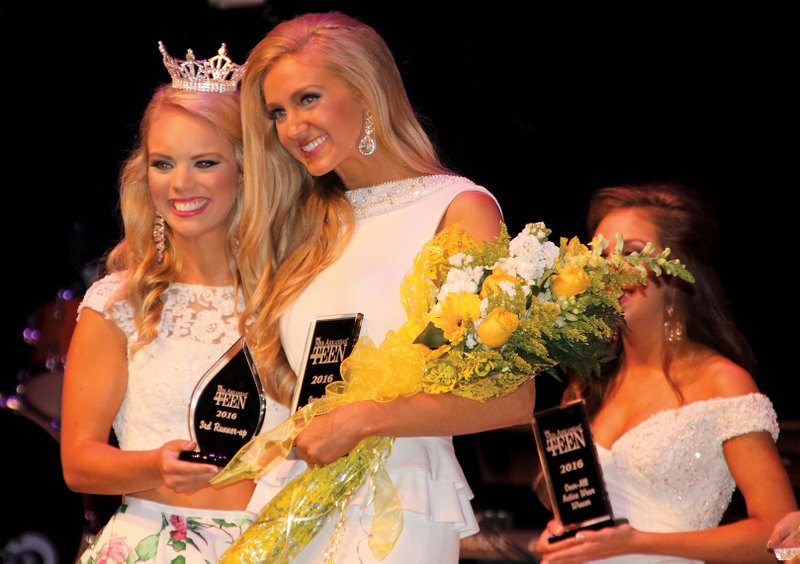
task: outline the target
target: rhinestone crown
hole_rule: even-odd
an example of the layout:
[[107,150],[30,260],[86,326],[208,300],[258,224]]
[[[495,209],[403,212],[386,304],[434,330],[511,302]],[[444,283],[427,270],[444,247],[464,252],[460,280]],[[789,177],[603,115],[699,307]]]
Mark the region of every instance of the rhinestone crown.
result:
[[245,66],[236,64],[228,57],[226,45],[222,43],[217,55],[208,59],[196,59],[192,50],[188,49],[185,60],[175,59],[169,55],[163,44],[160,40],[158,45],[163,57],[163,62],[172,78],[172,87],[180,89],[207,92],[233,92],[237,90],[238,84],[244,74]]

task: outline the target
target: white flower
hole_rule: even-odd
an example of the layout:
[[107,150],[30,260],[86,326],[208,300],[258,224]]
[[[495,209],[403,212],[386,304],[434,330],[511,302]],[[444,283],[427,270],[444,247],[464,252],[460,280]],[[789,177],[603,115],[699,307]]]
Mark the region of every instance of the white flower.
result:
[[448,260],[449,264],[457,268],[461,268],[472,263],[474,261],[474,257],[465,253],[461,252],[450,256]]
[[509,257],[500,259],[493,268],[500,268],[505,272],[525,280],[528,285],[536,284],[547,269],[553,268],[559,255],[559,248],[547,239],[547,232],[543,223],[533,223],[526,226],[509,244]]
[[501,281],[498,285],[502,291],[506,293],[509,297],[513,298],[516,294],[515,284],[510,281]]
[[472,349],[476,347],[478,343],[475,338],[474,334],[472,332],[468,332],[466,335],[465,340],[465,344],[467,349]]
[[542,245],[542,251],[546,257],[549,263],[547,268],[551,268],[554,264],[560,253],[559,247],[552,242],[548,241]]
[[529,238],[520,249],[525,250],[527,254],[508,257],[499,259],[492,268],[497,268],[508,274],[521,278],[529,285],[537,284],[540,278],[547,269],[553,268],[559,253],[559,248],[549,242],[542,244],[536,238]]
[[461,292],[470,293],[477,293],[478,289],[478,283],[483,275],[484,267],[470,267],[466,266],[462,268],[452,268],[448,271],[447,276],[437,296],[437,301],[442,302],[449,293],[457,293]]
[[509,255],[512,257],[528,256],[533,254],[541,247],[541,243],[536,236],[524,230],[509,242]]

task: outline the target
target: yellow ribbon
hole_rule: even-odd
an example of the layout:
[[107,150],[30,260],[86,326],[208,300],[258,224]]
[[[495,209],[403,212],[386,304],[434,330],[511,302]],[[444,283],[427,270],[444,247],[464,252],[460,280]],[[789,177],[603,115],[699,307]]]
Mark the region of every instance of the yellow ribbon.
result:
[[[420,389],[421,375],[424,369],[424,347],[408,343],[399,333],[390,332],[379,349],[367,337],[361,339],[342,367],[343,380],[329,385],[324,396],[303,407],[280,425],[254,438],[241,449],[222,471],[211,480],[212,485],[221,486],[243,479],[259,477],[267,472],[289,454],[293,441],[313,417],[355,401],[371,400],[381,402],[390,401],[401,395],[411,395]],[[278,536],[286,543],[291,542],[291,527],[298,519],[321,518],[317,531],[343,501],[323,494],[349,478],[359,486],[371,477],[373,514],[369,544],[376,558],[382,559],[392,550],[403,528],[403,510],[394,485],[385,467],[382,452],[387,452],[394,438],[374,436],[381,441],[365,439],[346,457],[326,466],[306,470],[307,486],[313,483],[320,494],[318,499],[304,498],[300,501],[309,507],[327,505],[329,510],[313,516],[298,514],[296,492],[301,482],[287,484],[294,492],[286,508],[290,513],[284,521],[275,519],[276,502],[271,501],[265,506],[257,519],[223,556],[222,562],[239,562],[271,552]],[[314,491],[302,492],[303,496],[315,496]],[[354,494],[357,488],[352,487],[346,500]]]

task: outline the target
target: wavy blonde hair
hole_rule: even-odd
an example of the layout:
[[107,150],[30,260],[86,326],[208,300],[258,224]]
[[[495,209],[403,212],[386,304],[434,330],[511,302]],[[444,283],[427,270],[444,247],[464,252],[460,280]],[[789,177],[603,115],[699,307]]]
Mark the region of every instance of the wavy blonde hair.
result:
[[[242,170],[243,147],[238,93],[207,93],[182,90],[164,84],[155,92],[143,114],[135,147],[121,170],[119,185],[120,197],[119,201],[124,237],[108,254],[105,263],[108,272],[125,272],[127,279],[116,299],[126,299],[132,307],[138,334],[134,349],[142,346],[155,338],[163,304],[160,298],[171,282],[177,281],[182,271],[182,258],[171,243],[171,230],[165,225],[166,247],[162,263],[157,263],[153,233],[153,223],[156,211],[148,183],[149,158],[147,140],[151,125],[161,112],[178,110],[205,121],[214,126],[233,147],[238,168]],[[228,228],[228,237],[231,242],[235,241],[242,214],[241,194],[236,200]],[[239,286],[238,271],[232,244],[228,263],[235,285]]]
[[374,29],[360,21],[338,12],[302,15],[277,25],[251,52],[241,90],[245,161],[240,263],[243,286],[248,297],[242,324],[252,351],[268,377],[263,386],[272,397],[285,404],[290,403],[296,379],[283,354],[278,321],[281,315],[313,278],[339,255],[349,240],[355,219],[342,182],[333,172],[315,179],[279,142],[274,122],[267,111],[263,89],[265,75],[285,56],[310,53],[316,62],[343,80],[374,118],[378,150],[384,151],[395,161],[422,174],[437,174],[445,171],[428,136],[416,116],[408,99],[398,68],[386,43]]

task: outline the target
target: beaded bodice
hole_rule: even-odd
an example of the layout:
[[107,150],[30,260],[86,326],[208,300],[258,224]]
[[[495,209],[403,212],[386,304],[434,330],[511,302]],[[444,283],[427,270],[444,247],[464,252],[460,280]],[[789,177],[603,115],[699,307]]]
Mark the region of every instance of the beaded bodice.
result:
[[465,178],[451,175],[435,175],[423,176],[388,182],[376,185],[348,190],[345,194],[353,206],[358,218],[363,219],[407,206],[439,191],[446,186],[455,183],[472,183]]
[[[237,306],[232,286],[219,287],[176,283],[171,284],[161,297],[164,304],[155,340],[133,351],[138,334],[133,319],[133,310],[125,300],[113,300],[125,278],[121,273],[115,273],[95,282],[86,293],[78,313],[87,307],[102,313],[116,324],[126,336],[128,345],[128,377],[126,394],[114,422],[114,429],[121,448],[125,450],[145,450],[159,447],[168,440],[189,439],[188,413],[191,396],[197,383],[209,367],[239,338]],[[266,425],[277,423],[285,416],[283,407],[268,401]],[[238,309],[242,306],[242,295],[238,299]]]
[[632,526],[648,531],[674,531],[699,530],[717,526],[730,502],[735,485],[722,450],[724,441],[750,432],[767,431],[776,439],[778,435],[777,417],[770,400],[764,395],[755,393],[742,396],[712,399],[690,403],[675,409],[658,412],[626,433],[616,441],[610,450],[597,445],[615,516],[628,518]]

